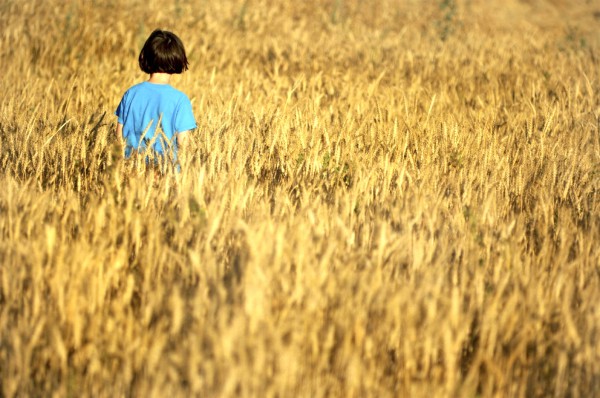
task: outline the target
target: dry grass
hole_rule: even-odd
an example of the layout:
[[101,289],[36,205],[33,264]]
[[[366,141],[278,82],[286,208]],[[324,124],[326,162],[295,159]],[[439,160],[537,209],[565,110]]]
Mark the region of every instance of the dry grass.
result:
[[[593,396],[600,393],[600,89],[599,4],[540,1],[285,1],[60,1],[3,1],[0,5],[0,91],[0,396],[56,396],[457,397]],[[121,159],[112,135],[115,108],[125,88],[145,78],[136,67],[137,52],[154,27],[174,30],[186,44],[192,69],[172,83],[190,95],[199,125],[191,144],[192,162],[181,174],[158,178]]]

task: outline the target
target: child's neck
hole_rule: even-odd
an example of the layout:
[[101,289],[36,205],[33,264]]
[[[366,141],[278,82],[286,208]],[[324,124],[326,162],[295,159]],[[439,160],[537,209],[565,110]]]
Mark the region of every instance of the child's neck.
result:
[[157,84],[169,84],[171,76],[171,74],[158,72],[150,75],[149,82]]

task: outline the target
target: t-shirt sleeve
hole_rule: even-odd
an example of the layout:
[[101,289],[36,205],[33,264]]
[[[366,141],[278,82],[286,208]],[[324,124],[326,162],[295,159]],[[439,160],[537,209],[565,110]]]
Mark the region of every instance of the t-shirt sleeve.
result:
[[197,127],[196,122],[194,117],[190,100],[185,96],[180,102],[176,113],[175,120],[175,129],[177,132],[181,132],[194,129]]
[[125,93],[122,98],[115,112],[115,114],[118,118],[118,123],[123,124],[124,124],[125,114],[125,105],[126,101],[127,93]]

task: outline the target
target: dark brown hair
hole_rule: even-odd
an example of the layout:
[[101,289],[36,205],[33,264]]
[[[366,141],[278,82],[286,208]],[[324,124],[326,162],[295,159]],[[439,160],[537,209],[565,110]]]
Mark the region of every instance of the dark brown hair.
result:
[[150,74],[159,72],[173,74],[179,74],[188,69],[188,62],[182,41],[176,35],[171,32],[156,29],[147,39],[139,55],[139,67],[146,73]]

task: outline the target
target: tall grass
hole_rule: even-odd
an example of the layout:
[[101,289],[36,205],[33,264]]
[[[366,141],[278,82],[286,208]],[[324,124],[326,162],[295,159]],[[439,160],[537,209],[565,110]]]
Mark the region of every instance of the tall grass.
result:
[[[451,20],[437,2],[283,1],[100,1],[28,1],[5,1],[0,7],[0,91],[0,373],[0,396],[230,396],[467,397],[594,396],[600,392],[600,198],[600,119],[597,21],[592,4],[574,6],[560,2],[454,1]],[[114,110],[125,88],[145,78],[136,66],[137,52],[154,27],[173,30],[184,40],[192,68],[172,82],[190,96],[199,127],[191,139],[190,162],[181,172],[159,176],[123,159],[114,135]]]

